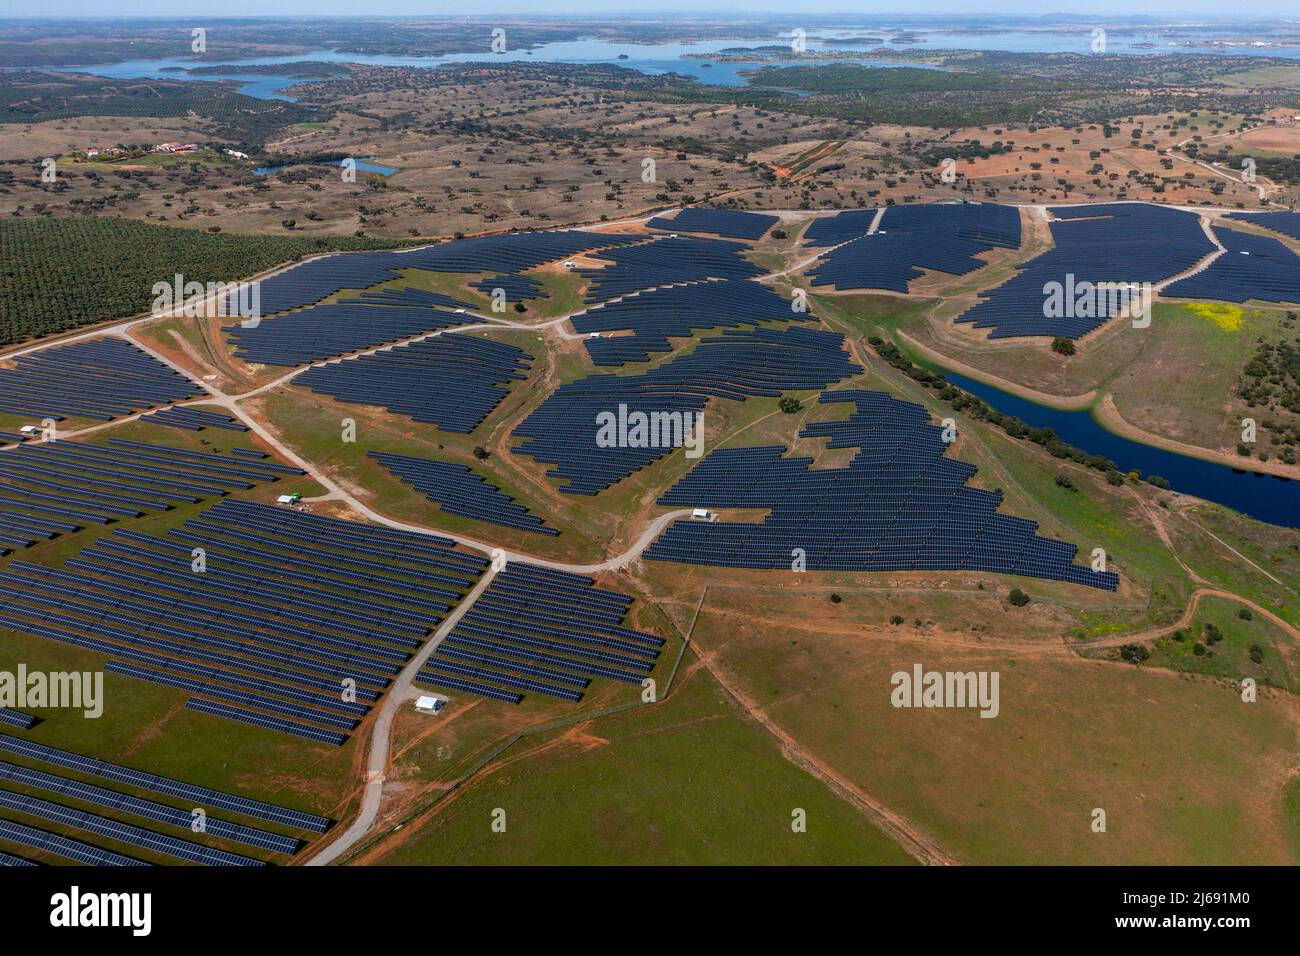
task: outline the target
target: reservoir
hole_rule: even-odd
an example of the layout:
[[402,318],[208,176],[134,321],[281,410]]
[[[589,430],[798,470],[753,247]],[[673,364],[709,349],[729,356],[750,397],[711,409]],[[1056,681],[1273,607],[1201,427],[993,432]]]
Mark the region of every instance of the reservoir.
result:
[[1062,411],[1035,403],[945,369],[936,368],[954,385],[980,398],[1002,413],[1017,417],[1032,427],[1050,427],[1062,441],[1091,454],[1101,455],[1113,461],[1123,473],[1137,469],[1143,476],[1156,475],[1167,479],[1174,490],[1220,504],[1262,521],[1293,528],[1300,528],[1300,482],[1274,476],[1244,471],[1153,447],[1121,437],[1107,430],[1094,419],[1089,411]]

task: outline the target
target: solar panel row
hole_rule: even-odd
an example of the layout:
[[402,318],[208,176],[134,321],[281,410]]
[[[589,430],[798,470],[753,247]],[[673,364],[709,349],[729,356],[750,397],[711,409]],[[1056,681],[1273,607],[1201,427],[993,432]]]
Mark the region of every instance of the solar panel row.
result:
[[0,723],[26,730],[34,726],[38,720],[35,716],[7,707],[0,707]]
[[438,460],[371,451],[367,454],[440,507],[443,512],[514,529],[553,536],[559,533],[556,529],[544,526],[542,517],[531,513],[523,506],[465,465]]

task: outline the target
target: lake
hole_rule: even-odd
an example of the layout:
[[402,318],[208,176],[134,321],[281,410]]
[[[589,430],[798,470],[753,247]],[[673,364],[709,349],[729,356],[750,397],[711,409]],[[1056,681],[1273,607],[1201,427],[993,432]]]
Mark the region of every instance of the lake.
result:
[[[377,173],[385,177],[391,176],[398,171],[398,167],[390,167],[377,164],[370,159],[354,158],[356,169],[361,172]],[[257,167],[254,171],[255,175],[263,176],[278,172],[290,167],[287,165]],[[344,160],[337,160],[333,161],[323,161],[311,165],[318,165],[342,167]]]
[[[715,85],[742,86],[749,82],[741,72],[755,68],[753,63],[717,63],[708,59],[684,58],[706,56],[734,47],[769,46],[782,43],[782,38],[766,37],[658,44],[619,43],[590,39],[545,44],[534,49],[492,54],[489,49],[490,37],[485,33],[483,51],[429,57],[350,53],[327,49],[289,56],[276,56],[230,61],[169,58],[60,68],[114,78],[163,78],[193,80],[231,79],[239,83],[242,93],[261,98],[294,101],[281,91],[303,80],[299,77],[242,73],[195,75],[176,70],[199,65],[260,66],[312,61],[334,63],[441,68],[454,64],[489,61],[528,61],[579,64],[611,64],[653,75],[676,73]],[[864,55],[840,61],[880,67],[919,66],[870,57],[870,53],[884,46],[893,49],[939,49],[1004,50],[1020,52],[1090,52],[1091,29],[1081,24],[1077,32],[1009,31],[975,33],[916,30],[927,39],[922,44],[836,44],[828,47],[822,40],[866,35],[888,39],[901,33],[898,29],[865,27],[839,31],[816,31],[808,33],[808,48],[860,52]],[[1300,47],[1207,49],[1174,42],[1160,35],[1137,34],[1112,37],[1107,49],[1113,53],[1191,52],[1300,58]],[[772,61],[763,65],[808,65],[793,53],[788,60]],[[1139,42],[1155,43],[1155,49],[1137,48]]]
[[1221,504],[1262,521],[1293,528],[1300,528],[1300,482],[1254,472],[1238,471],[1229,467],[1153,447],[1121,437],[1105,429],[1086,411],[1063,411],[1040,405],[956,373],[938,368],[950,383],[977,396],[1002,413],[1017,417],[1032,427],[1051,427],[1062,441],[1092,454],[1101,455],[1111,460],[1124,472],[1136,469],[1144,475],[1158,475],[1168,480],[1174,490]]

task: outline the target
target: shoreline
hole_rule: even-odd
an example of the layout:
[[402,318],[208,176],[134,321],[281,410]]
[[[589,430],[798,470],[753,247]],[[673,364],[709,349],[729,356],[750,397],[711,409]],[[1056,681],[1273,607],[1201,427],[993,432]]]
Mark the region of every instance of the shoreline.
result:
[[1213,464],[1225,466],[1239,472],[1254,473],[1292,480],[1300,480],[1300,465],[1288,465],[1278,460],[1263,462],[1253,456],[1248,458],[1185,443],[1146,431],[1125,419],[1115,404],[1112,393],[1094,391],[1074,396],[1059,396],[1020,385],[948,357],[918,342],[901,329],[896,334],[907,344],[941,369],[963,375],[1016,397],[1053,410],[1064,412],[1089,412],[1094,421],[1112,435],[1148,447]]

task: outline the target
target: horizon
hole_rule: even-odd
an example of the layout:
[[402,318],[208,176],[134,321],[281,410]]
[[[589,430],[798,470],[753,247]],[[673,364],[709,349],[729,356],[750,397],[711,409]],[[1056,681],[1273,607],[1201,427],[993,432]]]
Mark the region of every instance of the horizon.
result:
[[[636,19],[673,16],[696,21],[720,15],[766,17],[841,17],[859,22],[875,18],[975,20],[983,19],[1051,22],[1055,19],[1134,21],[1153,18],[1166,22],[1267,22],[1300,18],[1300,0],[1290,3],[1291,9],[1267,13],[1225,13],[1214,0],[1147,0],[1141,13],[1131,12],[1132,4],[1120,0],[1103,0],[1086,13],[1065,9],[1039,13],[1040,5],[1032,0],[1003,0],[997,10],[952,9],[950,0],[918,0],[908,12],[890,7],[869,10],[831,8],[794,14],[776,0],[750,0],[735,4],[722,4],[702,11],[690,0],[626,0],[616,5],[599,0],[565,0],[561,3],[539,3],[534,0],[505,4],[493,10],[468,14],[456,9],[459,5],[439,0],[388,0],[380,12],[356,13],[350,0],[278,0],[278,12],[266,12],[264,0],[198,0],[194,2],[167,0],[74,0],[61,6],[78,8],[70,12],[6,12],[0,4],[0,20],[119,20],[142,19],[177,20],[195,16],[215,17],[223,20],[326,19],[363,19],[452,17],[469,20],[501,16],[529,16],[551,18],[577,15],[598,19]],[[191,7],[179,12],[178,6]]]

